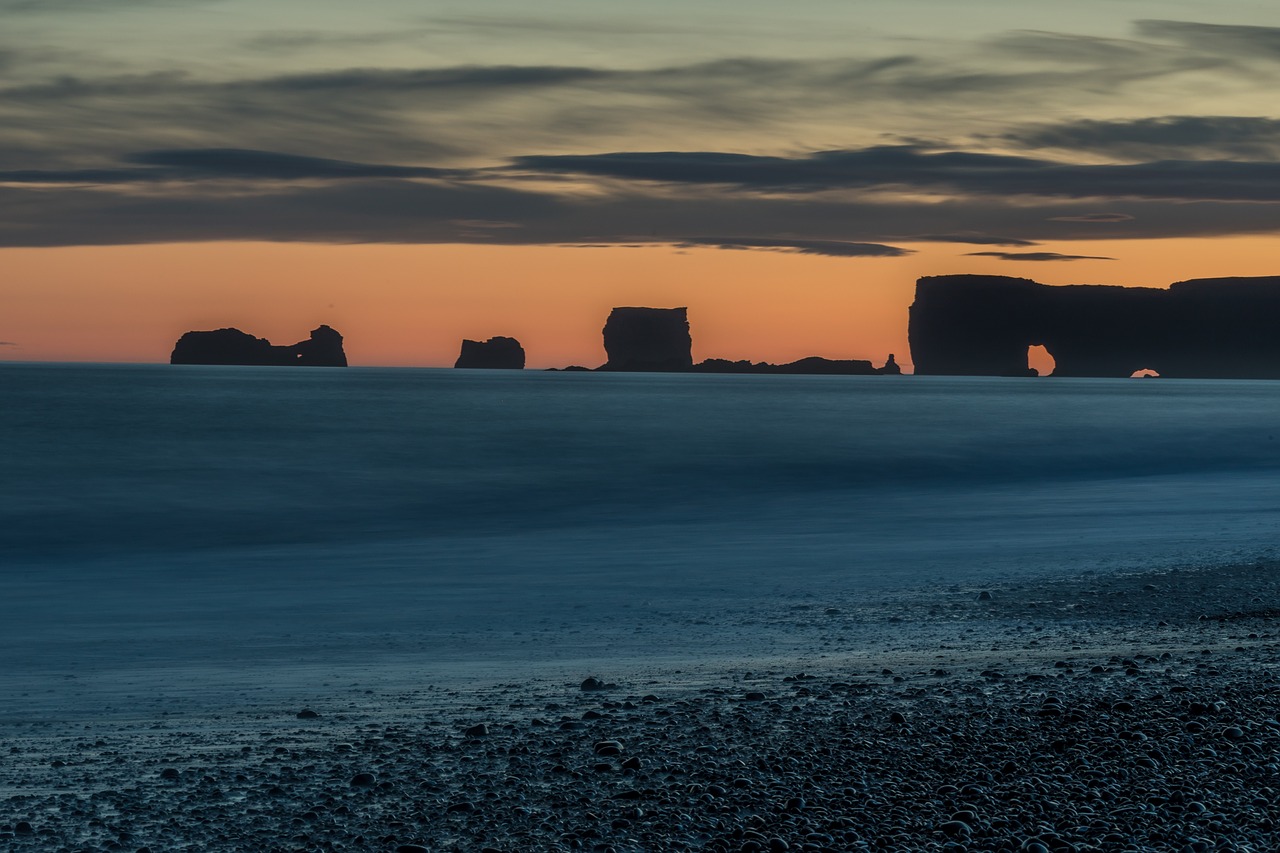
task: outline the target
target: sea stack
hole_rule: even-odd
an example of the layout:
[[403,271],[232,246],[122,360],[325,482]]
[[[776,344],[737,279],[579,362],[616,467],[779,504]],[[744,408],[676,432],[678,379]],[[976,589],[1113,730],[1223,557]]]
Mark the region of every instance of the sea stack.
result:
[[463,340],[459,357],[455,363],[454,368],[481,369],[510,369],[519,370],[524,368],[526,359],[525,351],[517,339],[509,337],[497,336],[484,341]]
[[344,367],[348,364],[343,345],[342,335],[327,325],[322,325],[310,333],[309,339],[289,346],[274,346],[267,339],[258,338],[234,328],[186,332],[176,343],[170,358],[170,364]]
[[890,353],[884,365],[875,372],[884,375],[901,375],[901,368],[897,363],[895,359],[895,354]]
[[687,307],[664,309],[640,307],[620,307],[613,309],[603,330],[604,344],[609,361],[599,369],[606,371],[646,371],[663,372],[686,371],[692,368],[693,364]]

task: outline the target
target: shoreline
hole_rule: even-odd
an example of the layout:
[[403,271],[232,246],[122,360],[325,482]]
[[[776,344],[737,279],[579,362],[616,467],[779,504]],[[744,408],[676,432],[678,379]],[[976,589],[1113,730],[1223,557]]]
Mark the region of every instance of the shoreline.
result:
[[[866,603],[857,613],[791,610],[794,619],[860,619],[859,650],[821,644],[795,659],[644,665],[625,671],[408,690],[345,686],[307,706],[318,718],[298,719],[303,708],[267,694],[258,706],[118,718],[0,722],[0,838],[15,850],[394,850],[408,844],[431,850],[702,850],[729,851],[901,849],[972,850],[1265,850],[1280,847],[1274,800],[1280,785],[1280,621],[1278,566],[1256,561],[1247,564],[999,583],[977,588],[936,585]],[[587,675],[618,683],[615,690],[582,691]]]

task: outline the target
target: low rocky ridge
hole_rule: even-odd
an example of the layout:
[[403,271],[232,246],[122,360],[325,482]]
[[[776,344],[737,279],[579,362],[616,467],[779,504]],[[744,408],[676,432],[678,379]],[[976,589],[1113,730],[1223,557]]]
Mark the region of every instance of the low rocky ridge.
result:
[[941,586],[865,605],[783,605],[778,618],[880,625],[881,644],[719,672],[586,673],[574,682],[503,684],[455,692],[427,690],[356,702],[318,697],[306,707],[244,710],[203,719],[117,720],[70,724],[5,722],[0,729],[0,846],[17,851],[145,850],[376,851],[802,851],[895,850],[980,851],[1280,850],[1280,612],[1273,564],[1248,564],[1217,570],[1095,576],[968,589]]

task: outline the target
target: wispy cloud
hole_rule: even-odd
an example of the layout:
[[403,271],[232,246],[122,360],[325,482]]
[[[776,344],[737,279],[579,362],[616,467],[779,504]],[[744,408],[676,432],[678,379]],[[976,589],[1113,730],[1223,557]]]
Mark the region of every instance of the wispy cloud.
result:
[[1111,257],[1064,254],[1052,252],[1009,252],[985,251],[968,253],[968,256],[992,257],[1007,261],[1047,262],[1085,260],[1116,260]]
[[1109,223],[1128,222],[1134,219],[1132,215],[1121,213],[1084,213],[1073,215],[1064,215],[1049,217],[1050,221],[1063,222],[1098,223]]
[[1135,22],[1135,30],[1142,37],[1171,41],[1197,51],[1212,52],[1239,58],[1244,57],[1271,60],[1280,60],[1280,28],[1267,26],[1245,25],[1230,25],[1159,19],[1148,19]]
[[676,245],[682,248],[707,247],[729,250],[760,250],[835,257],[899,257],[912,254],[911,250],[883,244],[840,241],[775,238],[726,237],[696,237],[683,240]]
[[900,240],[911,242],[931,242],[1018,247],[1023,247],[1036,245],[1036,241],[1005,236],[988,235],[962,232],[954,234],[931,234],[904,236]]
[[822,192],[838,189],[903,189],[972,195],[1024,196],[1079,198],[1137,198],[1183,200],[1280,201],[1280,162],[1165,160],[1141,163],[1090,165],[1016,156],[958,151],[928,152],[912,146],[884,146],[863,149],[824,151],[793,157],[759,156],[722,152],[622,152],[587,155],[515,157],[514,167],[537,173],[569,174],[670,184],[719,185],[757,191]]
[[166,7],[200,5],[212,5],[225,0],[0,0],[0,14],[34,13],[39,14],[89,13],[106,14],[139,7]]
[[387,178],[442,178],[461,173],[450,170],[422,167],[370,164],[273,152],[238,149],[189,149],[152,151],[128,155],[124,159],[144,168],[125,168],[0,171],[0,183],[59,184],[90,184],[103,185],[211,179],[243,179],[263,181],[282,181]]
[[1001,135],[1000,140],[1025,148],[1047,148],[1090,153],[1125,159],[1142,159],[1176,156],[1182,158],[1196,157],[1265,158],[1280,155],[1280,119],[1248,116],[1164,116],[1112,121],[1086,120],[1015,128]]

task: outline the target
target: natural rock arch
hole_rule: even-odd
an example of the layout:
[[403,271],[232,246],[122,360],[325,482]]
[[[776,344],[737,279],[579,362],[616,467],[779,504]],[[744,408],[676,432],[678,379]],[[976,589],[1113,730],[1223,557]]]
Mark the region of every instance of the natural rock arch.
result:
[[1188,378],[1280,378],[1280,277],[1205,279],[1174,283],[1168,290],[1096,285],[1049,286],[1018,277],[962,276],[924,277],[917,282],[916,299],[910,310],[909,340],[916,374],[1015,376],[1028,374],[1027,347],[1042,343],[1055,359],[1054,376],[1128,377],[1141,366],[1158,365],[1161,376]]

